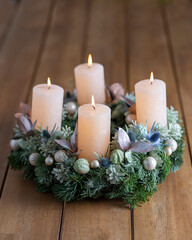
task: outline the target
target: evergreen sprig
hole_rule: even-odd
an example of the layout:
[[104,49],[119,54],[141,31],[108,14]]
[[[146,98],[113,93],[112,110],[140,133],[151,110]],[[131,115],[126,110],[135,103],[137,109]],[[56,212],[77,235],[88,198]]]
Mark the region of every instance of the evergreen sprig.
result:
[[[63,113],[62,130],[58,132],[55,129],[50,133],[42,129],[34,131],[34,135],[30,136],[23,135],[16,123],[15,129],[15,138],[19,139],[18,141],[20,149],[16,151],[12,151],[8,158],[10,167],[16,170],[23,169],[25,178],[34,180],[37,185],[37,190],[41,192],[53,192],[58,201],[64,201],[81,200],[85,198],[97,198],[103,196],[110,199],[119,198],[123,200],[125,204],[131,208],[138,206],[147,201],[158,190],[157,185],[166,179],[166,176],[171,172],[177,171],[181,166],[183,162],[182,156],[184,147],[183,130],[179,123],[180,122],[178,112],[172,107],[167,110],[168,126],[155,125],[155,129],[159,132],[161,137],[158,146],[154,147],[153,151],[146,153],[134,153],[129,151],[125,152],[123,161],[117,165],[111,165],[110,156],[104,161],[109,161],[109,165],[99,167],[95,169],[91,169],[87,174],[81,175],[74,170],[73,165],[77,158],[72,152],[58,145],[54,140],[60,139],[69,141],[75,128],[77,117],[77,113],[72,116],[68,116],[66,109],[63,109]],[[127,110],[127,106],[125,102],[121,101],[109,104],[112,112],[111,126],[112,125],[111,151],[120,150],[120,146],[118,142],[118,127],[124,128],[130,138],[136,141],[149,141],[149,134],[145,125],[134,122],[127,126],[125,123],[125,113]],[[45,158],[49,156],[54,157],[55,152],[59,150],[65,150],[68,159],[61,163],[54,162],[50,167],[45,164]],[[165,153],[165,141],[171,138],[175,139],[177,143],[177,149],[169,158]],[[149,155],[156,159],[157,165],[155,169],[151,171],[146,170],[143,165],[143,162]],[[41,155],[37,160],[36,166],[32,166],[28,161],[30,154],[36,152]],[[127,94],[126,96],[135,102],[134,95]],[[98,160],[101,165],[102,157],[98,156]]]

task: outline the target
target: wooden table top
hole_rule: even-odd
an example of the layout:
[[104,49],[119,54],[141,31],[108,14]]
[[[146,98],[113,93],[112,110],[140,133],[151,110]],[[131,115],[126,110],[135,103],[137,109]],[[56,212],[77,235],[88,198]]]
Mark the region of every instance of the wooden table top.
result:
[[[1,156],[0,165],[0,185],[1,189],[0,210],[0,240],[37,240],[41,239],[84,240],[160,240],[192,240],[192,195],[191,186],[192,112],[192,2],[188,0],[172,0],[166,5],[159,4],[158,0],[22,0],[18,2],[0,0],[0,135]],[[167,89],[168,105],[172,105],[180,112],[186,131],[186,145],[184,157],[184,164],[179,172],[170,174],[165,182],[159,186],[159,190],[147,203],[131,212],[130,210],[122,206],[120,202],[115,200],[88,200],[79,202],[63,203],[58,203],[51,194],[44,194],[36,192],[34,183],[23,179],[21,172],[12,171],[7,165],[7,158],[14,120],[14,115],[21,101],[30,103],[32,86],[44,82],[49,75],[53,82],[69,90],[74,88],[73,68],[78,64],[87,61],[88,52],[93,54],[93,61],[104,64],[106,81],[109,84],[113,82],[121,82],[128,91],[133,91],[135,82],[149,77],[150,72],[154,71],[155,76],[166,81]]]

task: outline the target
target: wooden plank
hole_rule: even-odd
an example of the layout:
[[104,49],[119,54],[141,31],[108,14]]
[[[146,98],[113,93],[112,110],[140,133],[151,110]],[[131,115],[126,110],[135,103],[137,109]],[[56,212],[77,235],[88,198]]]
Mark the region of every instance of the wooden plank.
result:
[[[49,33],[45,44],[41,50],[42,54],[38,60],[39,64],[34,73],[34,65],[28,78],[31,79],[31,75],[35,77],[33,84],[28,84],[24,90],[19,91],[23,94],[18,100],[24,100],[27,92],[28,92],[27,98],[30,103],[31,93],[31,85],[34,85],[46,79],[49,73],[53,82],[62,86],[69,87],[71,90],[73,86],[73,81],[68,80],[68,76],[72,79],[74,66],[80,62],[81,56],[81,51],[83,39],[83,31],[85,19],[86,0],[75,0],[71,1],[65,0],[58,0],[54,9]],[[6,236],[11,236],[12,233],[15,239],[57,239],[59,236],[60,223],[62,211],[62,204],[57,202],[51,194],[42,194],[36,192],[33,183],[24,180],[21,174],[9,171],[0,204],[0,222],[2,222],[2,226],[0,228],[0,232]],[[41,8],[49,3],[44,2],[35,7],[38,12],[37,18],[42,14],[48,14],[48,9]],[[30,41],[29,44],[33,51],[35,50],[35,46]],[[38,27],[39,35],[42,30],[43,26]],[[24,60],[20,58],[20,64],[24,62]],[[64,81],[66,78],[68,81],[68,86]],[[14,200],[10,197],[14,194]],[[79,21],[75,21],[78,16]],[[30,11],[26,6],[26,10]],[[24,27],[28,30],[27,26]],[[19,81],[17,78],[17,84]]]
[[167,24],[167,33],[170,37],[169,41],[170,47],[170,52],[172,59],[172,63],[173,61],[175,75],[177,79],[179,87],[179,91],[181,95],[182,104],[185,117],[186,127],[189,139],[190,149],[192,149],[192,110],[191,106],[192,98],[191,91],[192,93],[192,84],[191,80],[192,72],[191,66],[192,58],[192,50],[191,46],[192,38],[192,29],[191,25],[192,21],[192,6],[191,2],[187,0],[183,0],[179,1],[177,0],[173,0],[170,4],[166,5],[163,9],[163,13],[165,20]]
[[75,87],[75,83],[73,73],[74,67],[81,62],[82,54],[82,48],[84,40],[84,30],[86,19],[87,0],[72,0],[68,1],[58,0],[58,2],[54,12],[53,19],[49,35],[45,46],[45,50],[42,56],[41,62],[36,76],[33,85],[35,85],[44,81],[46,82],[49,75],[52,80],[52,83],[57,84],[61,86],[66,90],[72,91]]
[[7,1],[1,0],[0,3],[1,8],[0,9],[0,49],[2,46],[3,42],[4,42],[7,35],[10,30],[11,26],[12,23],[14,19],[17,12],[19,5],[20,7],[20,2],[18,3],[11,1]]
[[126,89],[127,87],[127,81],[126,62],[125,47],[126,35],[124,21],[124,12],[125,2],[119,2],[115,0],[110,0],[104,1],[98,0],[100,1],[93,1],[93,6],[90,12],[91,17],[89,24],[89,30],[87,36],[87,45],[85,49],[84,59],[87,63],[87,57],[90,52],[93,57],[93,62],[98,62],[104,65],[105,73],[105,77],[107,84],[111,84],[114,82],[119,82],[123,84]]
[[87,200],[76,202],[67,203],[64,221],[64,226],[62,239],[82,240],[86,239],[95,240],[99,239],[104,240],[108,239],[123,240],[131,239],[130,234],[130,211],[126,207],[122,206],[122,202],[117,201],[113,200],[100,199],[98,200]]
[[[129,40],[129,53],[130,64],[129,68],[130,72],[130,79],[131,89],[133,90],[135,82],[145,78],[149,78],[150,71],[154,71],[156,77],[165,80],[167,85],[168,105],[173,105],[177,110],[181,110],[179,99],[177,92],[177,87],[174,76],[164,29],[159,5],[154,0],[131,0],[129,4],[129,27],[130,31]],[[159,191],[150,201],[134,211],[134,240],[147,239],[191,239],[191,215],[192,211],[191,200],[192,196],[190,191],[191,173],[191,167],[189,153],[187,146],[184,157],[184,164],[180,171],[174,174],[170,174],[165,182],[159,187]]]
[[10,236],[10,239],[21,240],[26,239],[34,240],[39,239],[58,239],[60,223],[61,215],[61,210],[62,204],[55,201],[55,200],[52,194],[44,194],[36,192],[34,183],[30,181],[23,179],[22,172],[14,171],[10,170],[8,173],[7,179],[2,198],[0,204],[0,224],[1,222],[0,231],[0,236],[3,235],[7,237],[0,239],[9,239],[7,236]]
[[0,55],[0,102],[5,104],[0,104],[0,123],[1,127],[0,144],[3,150],[1,153],[2,160],[0,162],[0,187],[2,184],[7,165],[7,156],[9,153],[10,149],[8,148],[9,140],[12,136],[12,128],[14,121],[14,113],[17,111],[20,101],[25,101],[27,92],[29,87],[38,55],[41,42],[48,15],[48,11],[50,6],[51,0],[46,3],[43,1],[37,5],[31,5],[30,1],[26,0],[20,7],[16,18],[14,22],[6,42],[5,43]]
[[14,238],[14,234],[1,234],[0,232],[0,239],[5,240],[13,240]]
[[[88,26],[87,41],[85,45],[85,51],[83,54],[84,61],[87,61],[88,53],[92,53],[94,62],[99,62],[104,64],[105,70],[106,82],[109,83],[120,81],[126,86],[126,76],[125,67],[126,63],[125,58],[124,17],[123,15],[125,3],[124,1],[103,0],[97,0],[92,3],[90,11],[90,17]],[[101,199],[102,200],[90,200],[68,203],[66,204],[64,221],[62,239],[68,239],[79,240],[88,239],[92,240],[96,239],[125,240],[131,238],[131,222],[130,211],[126,208],[122,206],[122,202],[105,200]]]
[[[0,80],[2,88],[0,90],[0,99],[1,103],[0,110],[0,119],[1,129],[0,142],[2,149],[1,153],[0,176],[2,181],[7,162],[6,158],[9,152],[8,143],[11,136],[14,114],[20,101],[25,101],[28,90],[34,71],[37,62],[39,57],[39,51],[43,41],[53,6],[53,0],[48,0],[37,1],[31,5],[31,0],[27,0],[22,3],[7,40],[0,55]],[[36,192],[33,183],[23,179],[21,172],[14,172],[9,169],[0,203],[0,236],[4,239],[43,239],[46,235],[46,239],[57,239],[59,234],[61,214],[62,212],[62,204],[55,201],[52,195],[48,194],[41,194]]]

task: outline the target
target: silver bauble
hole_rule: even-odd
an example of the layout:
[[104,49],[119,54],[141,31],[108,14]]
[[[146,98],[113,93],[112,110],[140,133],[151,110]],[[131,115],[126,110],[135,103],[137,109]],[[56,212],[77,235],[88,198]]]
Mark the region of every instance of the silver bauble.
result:
[[30,153],[29,160],[30,164],[33,166],[37,166],[37,159],[39,158],[40,154],[38,153],[32,153],[31,155]]
[[150,171],[154,169],[155,169],[156,165],[157,165],[157,161],[152,157],[148,157],[143,161],[143,165],[146,170],[150,170]]
[[68,157],[67,156],[65,151],[63,150],[59,150],[55,152],[54,157],[54,158],[57,163],[61,163],[65,161],[65,159],[66,161]]
[[48,156],[47,158],[46,156],[45,163],[47,166],[51,166],[52,165],[54,161],[52,157]]
[[75,103],[73,102],[69,102],[64,105],[64,106],[66,109],[69,115],[71,115],[75,114],[76,110],[77,112],[77,107]]
[[173,139],[169,139],[165,141],[165,145],[170,148],[171,148],[173,152],[177,149],[177,142]]
[[170,156],[171,155],[173,151],[172,151],[171,147],[166,147],[165,150],[167,156]]
[[93,160],[91,163],[91,168],[98,168],[100,165],[98,160]]
[[12,139],[10,142],[10,146],[13,151],[19,150],[20,146],[19,147],[18,140],[16,139]]
[[129,114],[127,115],[125,120],[127,125],[131,124],[133,122],[131,121],[136,121],[136,114]]

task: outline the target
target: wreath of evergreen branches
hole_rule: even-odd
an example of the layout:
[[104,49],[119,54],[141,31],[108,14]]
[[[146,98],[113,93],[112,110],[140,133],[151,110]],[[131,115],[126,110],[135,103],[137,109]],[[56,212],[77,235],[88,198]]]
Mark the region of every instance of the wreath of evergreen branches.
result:
[[[112,112],[111,127],[112,132],[110,153],[106,156],[95,156],[100,164],[99,168],[91,168],[87,174],[80,174],[74,168],[74,164],[77,160],[78,156],[68,149],[64,148],[55,141],[59,139],[70,141],[74,131],[77,120],[77,110],[74,115],[69,115],[65,106],[66,102],[73,101],[78,106],[75,99],[72,97],[64,101],[62,125],[61,132],[54,129],[50,134],[46,129],[32,130],[32,134],[24,134],[21,130],[17,122],[14,129],[14,139],[18,141],[19,148],[11,152],[9,156],[9,164],[13,170],[17,170],[22,169],[25,178],[36,181],[37,186],[37,190],[41,192],[52,192],[58,201],[64,201],[81,200],[87,198],[97,198],[103,196],[109,199],[117,198],[122,199],[127,206],[131,208],[138,206],[147,201],[158,189],[158,184],[162,182],[170,172],[175,172],[180,168],[183,162],[182,158],[184,146],[183,130],[179,122],[178,112],[172,107],[167,110],[168,123],[166,127],[161,125],[155,124],[155,132],[160,137],[151,142],[146,126],[132,121],[132,123],[127,125],[125,119],[127,112],[127,104],[125,100],[114,101],[109,103]],[[118,139],[118,129],[119,127],[136,142],[143,141],[153,144],[153,150],[145,153],[126,151],[122,151]],[[60,163],[55,162],[50,166],[45,165],[45,159],[48,155],[54,158],[55,151],[64,150],[66,154],[65,160]],[[177,149],[169,157],[166,153],[165,149],[166,145],[165,143],[167,139],[174,139],[177,143]],[[143,163],[147,156],[151,156],[156,160],[157,164],[153,170],[146,170]],[[36,161],[36,166],[31,165],[29,161],[29,156],[33,153],[40,153]],[[134,94],[126,94],[127,98],[135,101]]]

